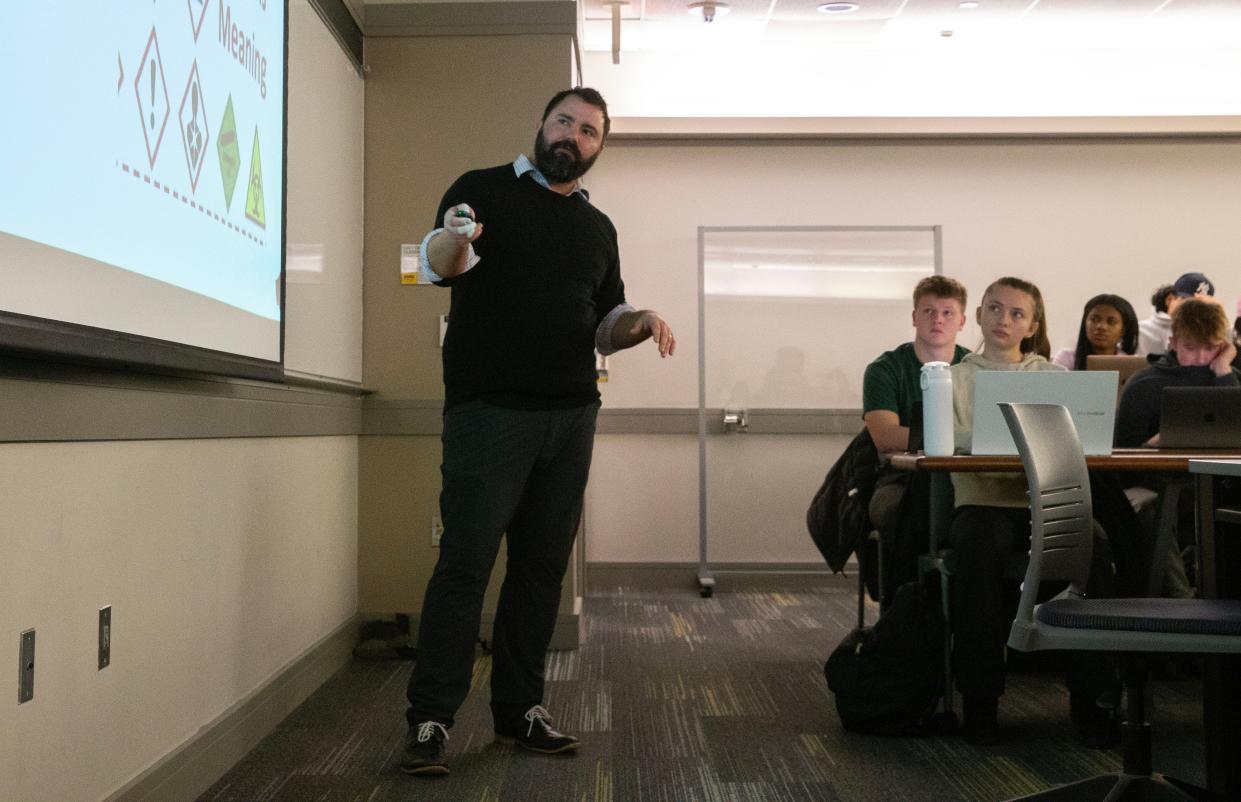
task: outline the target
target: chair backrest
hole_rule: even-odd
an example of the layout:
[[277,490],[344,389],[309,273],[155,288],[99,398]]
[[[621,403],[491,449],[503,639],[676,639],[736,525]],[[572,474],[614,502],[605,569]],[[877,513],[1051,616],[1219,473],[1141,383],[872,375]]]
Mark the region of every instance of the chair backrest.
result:
[[1000,403],[1000,408],[1018,449],[1027,477],[1031,519],[1031,551],[1017,616],[1018,620],[1031,621],[1041,580],[1064,580],[1069,582],[1068,594],[1084,596],[1091,560],[1093,524],[1089,478],[1083,450],[1070,414],[1064,406],[1046,404]]

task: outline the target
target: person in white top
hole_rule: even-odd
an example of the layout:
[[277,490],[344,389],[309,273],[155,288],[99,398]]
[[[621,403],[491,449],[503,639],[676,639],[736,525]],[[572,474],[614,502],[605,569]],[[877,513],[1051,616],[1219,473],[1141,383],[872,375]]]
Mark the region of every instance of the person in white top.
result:
[[1135,354],[1138,346],[1138,322],[1132,305],[1122,297],[1111,294],[1101,294],[1090,299],[1085,305],[1076,346],[1059,350],[1052,361],[1069,370],[1085,370],[1088,355]]
[[1151,299],[1156,310],[1154,316],[1139,322],[1139,341],[1137,353],[1140,355],[1163,354],[1168,351],[1168,341],[1171,334],[1171,317],[1181,302],[1190,297],[1205,298],[1213,297],[1215,289],[1213,283],[1202,273],[1192,272],[1181,275],[1172,285],[1166,285],[1157,289]]

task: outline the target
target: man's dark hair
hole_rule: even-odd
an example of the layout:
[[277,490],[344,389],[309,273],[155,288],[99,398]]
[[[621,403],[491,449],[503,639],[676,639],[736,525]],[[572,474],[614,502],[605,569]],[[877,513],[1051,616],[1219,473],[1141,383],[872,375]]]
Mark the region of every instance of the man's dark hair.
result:
[[1152,305],[1156,311],[1166,313],[1168,312],[1167,301],[1167,296],[1173,292],[1173,284],[1164,284],[1157,288],[1153,293],[1150,300]]
[[577,97],[587,104],[597,107],[602,111],[604,120],[603,131],[603,141],[607,138],[610,131],[610,120],[606,102],[600,93],[593,88],[577,86],[570,89],[563,90],[554,95],[547,104],[540,121],[544,123],[552,111],[567,97],[572,95]]

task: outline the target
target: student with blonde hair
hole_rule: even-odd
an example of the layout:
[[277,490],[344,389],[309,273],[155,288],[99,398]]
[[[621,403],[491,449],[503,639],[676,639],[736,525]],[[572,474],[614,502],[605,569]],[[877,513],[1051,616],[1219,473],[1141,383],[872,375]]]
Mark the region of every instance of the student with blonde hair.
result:
[[1132,376],[1121,394],[1117,416],[1116,445],[1120,447],[1158,446],[1162,395],[1164,387],[1238,386],[1241,375],[1231,364],[1238,352],[1230,337],[1226,313],[1221,304],[1213,299],[1190,298],[1183,301],[1173,313],[1168,351],[1148,368]]

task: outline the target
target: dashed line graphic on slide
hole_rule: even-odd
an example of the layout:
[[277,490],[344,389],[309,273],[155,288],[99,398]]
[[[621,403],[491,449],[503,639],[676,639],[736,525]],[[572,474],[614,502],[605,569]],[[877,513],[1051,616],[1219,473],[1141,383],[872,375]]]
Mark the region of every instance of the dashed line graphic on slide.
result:
[[150,186],[154,190],[181,202],[188,207],[203,214],[210,219],[214,220],[230,230],[252,241],[260,246],[265,246],[265,240],[256,237],[239,226],[232,223],[227,218],[197,202],[188,194],[172,189],[169,185],[162,183],[151,176],[126,163],[117,161],[117,165],[124,173],[128,174]]

